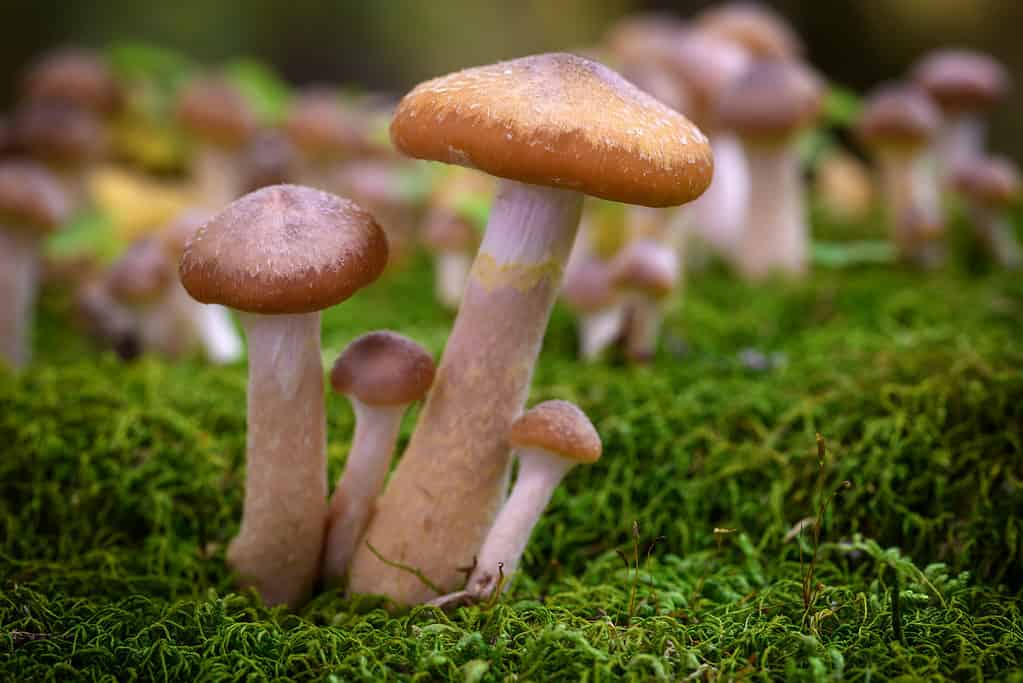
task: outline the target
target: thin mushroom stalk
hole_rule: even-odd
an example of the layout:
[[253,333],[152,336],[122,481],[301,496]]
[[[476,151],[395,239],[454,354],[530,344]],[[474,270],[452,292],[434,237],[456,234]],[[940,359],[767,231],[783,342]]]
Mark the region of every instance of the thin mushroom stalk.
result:
[[706,193],[691,204],[693,227],[703,241],[728,259],[733,259],[741,240],[749,203],[750,189],[749,169],[741,143],[733,133],[718,133],[710,138],[715,160],[714,178]]
[[1015,236],[1015,231],[1004,211],[982,206],[975,206],[970,208],[970,217],[982,242],[998,264],[1007,269],[1017,270],[1023,267],[1023,250]]
[[31,353],[31,335],[40,269],[39,248],[39,238],[26,231],[5,229],[0,229],[0,304],[0,357],[13,368],[20,368],[28,363]]
[[917,261],[924,259],[927,243],[932,236],[921,229],[921,225],[941,225],[943,221],[941,214],[940,196],[937,190],[937,182],[930,159],[924,154],[908,154],[902,151],[888,151],[878,153],[879,176],[881,189],[898,253],[906,260]]
[[452,309],[457,309],[469,277],[472,264],[472,255],[466,252],[450,251],[441,251],[435,255],[435,292],[438,299],[445,308]]
[[320,312],[269,316],[247,313],[242,316],[249,348],[248,413],[245,496],[241,528],[228,549],[228,562],[246,585],[255,587],[267,604],[300,604],[311,591],[318,574],[325,530],[327,506],[326,443],[323,373],[320,351]]

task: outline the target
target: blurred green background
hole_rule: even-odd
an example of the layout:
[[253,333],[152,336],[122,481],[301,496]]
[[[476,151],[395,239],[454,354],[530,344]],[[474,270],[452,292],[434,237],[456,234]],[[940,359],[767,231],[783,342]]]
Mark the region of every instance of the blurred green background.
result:
[[[244,1],[190,0],[143,2],[136,0],[16,0],[5,4],[5,18],[0,45],[0,98],[10,103],[20,70],[40,51],[51,46],[74,43],[100,47],[124,40],[149,42],[183,52],[211,64],[235,56],[250,56],[269,62],[292,83],[345,82],[398,93],[422,79],[466,66],[537,52],[578,47],[596,42],[616,19],[632,11],[659,10],[687,16],[713,3],[707,0],[524,0],[509,2],[489,0],[255,0]],[[930,49],[951,44],[987,50],[1008,66],[1018,84],[1023,74],[1023,1],[1010,0],[776,0],[767,3],[786,15],[806,41],[812,62],[833,80],[862,91],[883,80],[899,77],[916,58]],[[1013,113],[1023,107],[1023,95],[1017,87],[1010,101],[993,115],[992,148],[1023,158],[1020,118]]]

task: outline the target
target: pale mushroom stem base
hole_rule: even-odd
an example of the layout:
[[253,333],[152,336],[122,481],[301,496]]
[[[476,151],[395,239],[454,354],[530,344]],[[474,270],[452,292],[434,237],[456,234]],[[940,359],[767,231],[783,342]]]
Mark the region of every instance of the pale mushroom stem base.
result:
[[355,415],[355,430],[352,446],[341,478],[330,501],[323,575],[328,583],[336,584],[343,580],[358,544],[372,516],[375,502],[384,486],[406,406],[370,406],[352,397],[351,401]]
[[656,354],[664,315],[664,303],[660,300],[649,296],[637,295],[630,300],[628,320],[628,328],[625,344],[625,355],[631,361],[639,363],[646,363],[652,361]]
[[745,154],[739,141],[733,134],[719,133],[711,138],[715,169],[713,178],[708,190],[690,205],[693,216],[694,229],[702,240],[726,258],[733,260],[740,244],[750,195],[750,176]]
[[[579,193],[504,180],[501,184],[479,254],[475,260],[457,317],[434,382],[405,455],[380,500],[366,537],[384,559],[415,567],[444,591],[454,590],[463,580],[458,568],[471,565],[504,498],[509,463],[508,432],[523,405],[566,260],[577,231],[582,200]],[[351,566],[349,590],[355,593],[382,593],[401,604],[421,603],[435,595],[415,574],[385,565],[362,542]]]
[[323,375],[320,351],[320,313],[293,315],[242,315],[249,346],[248,421],[245,497],[241,529],[228,550],[228,561],[245,586],[254,587],[267,604],[299,605],[308,597],[319,574],[327,515],[326,440]]
[[881,190],[894,243],[901,259],[908,262],[923,264],[928,258],[928,243],[938,235],[936,231],[929,232],[921,226],[939,226],[943,223],[937,180],[931,158],[925,154],[910,154],[900,151],[881,153],[878,159]]
[[174,303],[179,315],[189,328],[190,343],[194,341],[200,345],[206,358],[211,362],[219,365],[232,363],[241,359],[244,352],[244,345],[233,323],[230,312],[226,307],[215,304],[203,304],[191,298],[179,281],[173,285],[175,299]]
[[28,363],[31,357],[31,341],[40,267],[39,248],[39,239],[27,231],[0,228],[0,362],[10,365],[13,369],[19,369]]
[[809,234],[804,203],[804,190],[798,153],[790,141],[776,144],[750,144],[746,146],[751,182],[749,205],[737,260],[738,269],[747,279],[758,280],[775,273],[797,276],[804,274],[807,268]]
[[937,154],[943,180],[948,180],[958,164],[969,161],[983,155],[984,151],[986,132],[986,124],[981,116],[971,113],[961,113],[949,115],[937,140]]
[[579,352],[582,359],[588,361],[594,361],[621,336],[626,317],[625,306],[619,302],[601,310],[579,314]]
[[452,310],[457,309],[464,291],[469,275],[472,264],[472,255],[466,252],[448,251],[442,251],[435,256],[435,293],[440,303],[445,307]]

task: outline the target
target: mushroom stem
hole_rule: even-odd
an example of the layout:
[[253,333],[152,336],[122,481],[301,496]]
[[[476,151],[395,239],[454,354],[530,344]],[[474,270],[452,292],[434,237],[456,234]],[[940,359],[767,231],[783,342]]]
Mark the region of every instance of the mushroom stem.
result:
[[374,502],[384,487],[398,436],[402,417],[407,406],[372,406],[350,396],[355,416],[355,429],[353,441],[342,477],[338,483],[329,505],[323,575],[328,582],[335,583],[343,579],[358,544],[372,516]]
[[656,354],[664,314],[662,301],[646,295],[637,294],[632,296],[629,303],[628,330],[625,343],[625,353],[627,358],[633,361],[642,363],[651,361]]
[[[366,536],[385,559],[416,567],[444,590],[451,591],[462,582],[458,568],[472,562],[504,497],[509,458],[506,434],[523,405],[566,260],[577,231],[582,201],[581,193],[503,180],[437,375],[408,448],[381,499]],[[432,598],[432,591],[415,576],[382,563],[362,543],[356,553],[350,573],[350,591],[358,593],[382,593],[405,605]]]
[[202,144],[197,148],[193,166],[193,173],[201,204],[209,209],[218,211],[237,199],[242,193],[242,183],[235,154],[225,148],[210,144]]
[[579,321],[580,355],[583,360],[593,361],[599,358],[604,351],[620,337],[625,321],[625,306],[621,303],[614,303],[608,307],[600,310],[578,314]]
[[180,282],[176,281],[173,285],[174,306],[180,319],[184,320],[190,328],[189,336],[199,342],[207,359],[212,363],[220,365],[233,363],[241,359],[244,349],[242,341],[233,323],[229,310],[225,307],[215,304],[203,304],[191,298]]
[[986,124],[982,116],[975,112],[948,113],[942,132],[937,138],[937,153],[943,179],[947,178],[952,170],[959,164],[983,155],[986,133]]
[[440,251],[435,257],[435,286],[436,296],[443,306],[450,309],[457,309],[465,288],[472,264],[471,255],[465,252],[451,251]]
[[735,135],[728,133],[718,133],[711,138],[715,167],[714,175],[709,189],[691,204],[694,228],[705,242],[727,258],[732,258],[740,243],[750,194],[750,180],[746,157],[741,144]]
[[1015,270],[1023,267],[1023,252],[1015,236],[1013,228],[1003,211],[979,205],[970,208],[971,220],[982,243],[998,264],[1007,269]]
[[285,315],[242,315],[249,346],[248,421],[245,497],[241,528],[228,549],[228,561],[246,585],[254,586],[267,604],[298,605],[309,595],[318,574],[324,538],[327,507],[326,454],[326,428],[323,379],[320,350],[320,313]]
[[21,368],[29,362],[31,355],[31,334],[40,268],[39,249],[39,238],[27,231],[0,228],[0,359],[16,369]]
[[804,190],[799,160],[795,147],[791,143],[777,144],[754,144],[746,145],[751,182],[748,213],[737,260],[740,271],[749,279],[762,279],[776,270],[791,275],[798,275],[805,272],[808,254],[808,231],[804,201]]
[[900,256],[906,261],[919,261],[931,235],[923,234],[920,225],[940,225],[942,221],[940,199],[930,159],[925,155],[910,154],[895,150],[878,154],[878,160],[881,190],[888,213],[888,219],[893,231],[893,239]]

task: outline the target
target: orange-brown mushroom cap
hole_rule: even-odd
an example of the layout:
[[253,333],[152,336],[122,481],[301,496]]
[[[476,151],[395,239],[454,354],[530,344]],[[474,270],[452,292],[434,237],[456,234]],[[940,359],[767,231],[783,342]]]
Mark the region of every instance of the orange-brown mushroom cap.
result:
[[513,447],[540,449],[577,462],[581,464],[591,464],[600,458],[602,451],[602,445],[599,435],[589,418],[574,404],[561,400],[551,400],[540,403],[521,416],[513,423],[509,436],[509,441]]
[[59,181],[43,167],[33,162],[25,161],[0,161],[0,221],[3,227],[32,228],[43,234],[53,230],[66,220],[70,213],[70,204],[68,198]]
[[378,278],[387,263],[388,247],[383,231],[370,214],[353,202],[312,188],[290,185],[278,185],[261,189],[241,197],[204,225],[189,242],[181,260],[180,273],[182,283],[191,296],[202,303],[217,303],[245,312],[268,314],[293,314],[315,312],[339,303]]
[[339,356],[333,367],[330,378],[335,392],[351,396],[369,405],[382,406],[402,406],[423,399],[432,384],[436,370],[432,355],[421,346],[408,338],[390,331],[376,331],[364,335],[351,342]]
[[398,149],[410,156],[466,166],[520,182],[562,188],[617,201],[657,207],[679,205],[699,197],[709,185],[713,169],[712,154],[706,138],[688,119],[641,91],[607,67],[575,55],[554,52],[461,71],[420,84],[401,100],[391,125],[391,138]]
[[975,158],[961,163],[953,170],[953,182],[957,190],[977,202],[995,207],[1009,205],[1019,198],[1021,191],[1021,179],[1017,165],[1012,161],[1003,157],[992,157],[990,158]]

